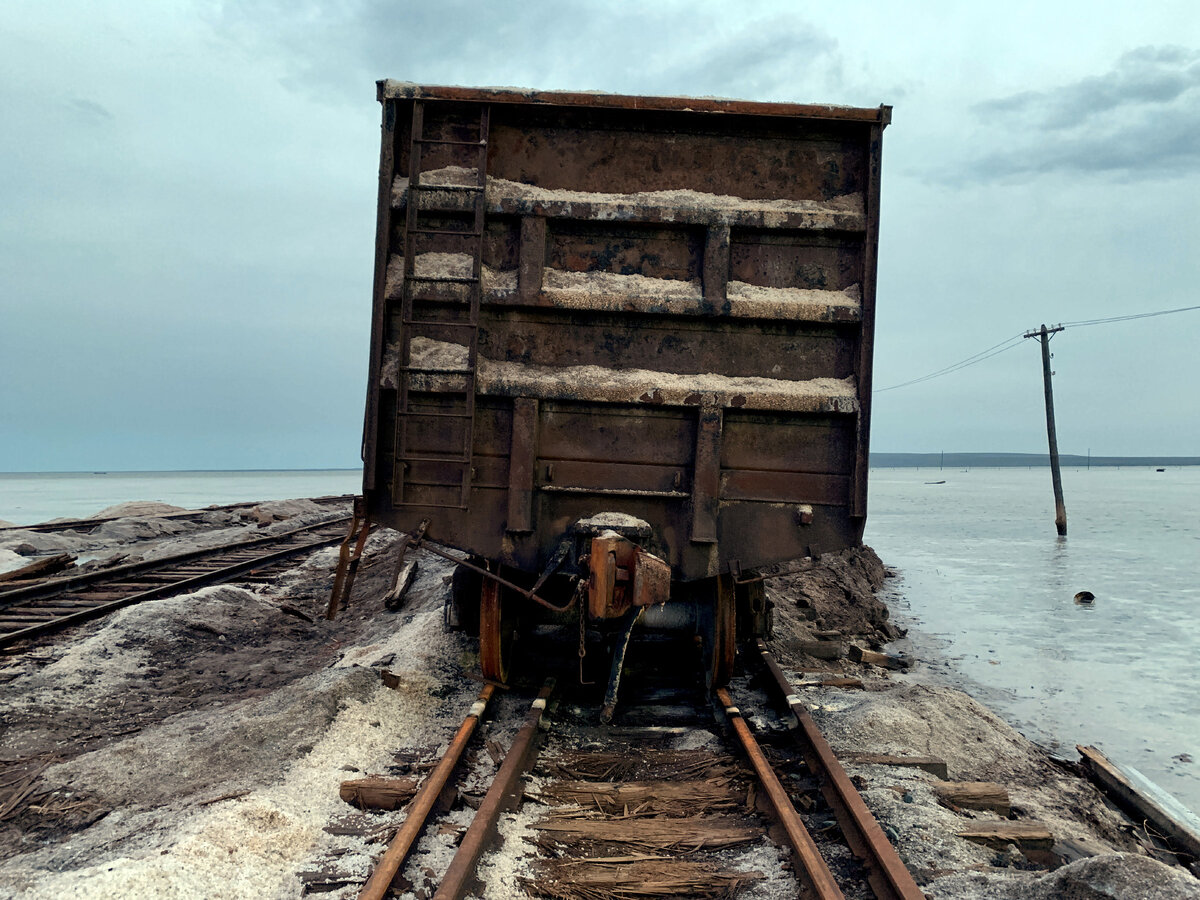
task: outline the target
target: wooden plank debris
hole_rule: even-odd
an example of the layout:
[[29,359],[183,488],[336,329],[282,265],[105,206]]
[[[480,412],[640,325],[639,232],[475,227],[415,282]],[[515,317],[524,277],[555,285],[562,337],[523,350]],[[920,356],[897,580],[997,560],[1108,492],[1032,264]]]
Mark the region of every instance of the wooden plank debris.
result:
[[834,660],[844,658],[847,654],[847,647],[845,643],[834,641],[814,640],[812,641],[799,641],[798,646],[803,653],[817,659]]
[[613,783],[589,781],[562,781],[549,784],[540,793],[540,799],[552,805],[574,804],[585,810],[598,810],[606,814],[688,816],[720,810],[732,810],[745,807],[747,791],[735,787],[726,779],[706,779],[694,781],[648,781]]
[[384,606],[390,610],[397,610],[402,606],[405,597],[414,580],[418,570],[418,561],[414,559],[407,560],[396,577],[395,586],[384,598]]
[[1200,828],[1191,824],[1188,819],[1194,817],[1175,800],[1134,770],[1133,775],[1141,777],[1142,785],[1135,785],[1134,779],[1112,763],[1096,747],[1076,745],[1085,769],[1091,778],[1128,813],[1139,821],[1148,821],[1175,847],[1193,857],[1200,857]]
[[909,667],[908,660],[896,655],[877,652],[854,645],[849,646],[849,657],[854,661],[894,670],[903,670]]
[[339,792],[341,799],[361,809],[396,810],[408,802],[415,794],[418,786],[415,779],[406,777],[390,778],[372,776],[342,782]]
[[992,811],[1001,816],[1007,816],[1011,810],[1010,798],[1007,790],[1000,784],[988,782],[943,782],[933,786],[934,791],[942,803],[952,808]]
[[1020,822],[1006,820],[974,822],[969,828],[957,833],[958,837],[1001,850],[1007,845],[1011,844],[1023,851],[1027,850],[1031,851],[1050,850],[1055,842],[1054,836],[1044,824],[1032,821]]
[[605,858],[544,860],[538,863],[535,878],[522,879],[522,884],[531,896],[567,900],[634,900],[641,898],[681,897],[702,898],[725,898],[735,896],[750,884],[763,878],[763,874],[755,871],[737,871],[710,864],[656,855]]
[[74,566],[76,557],[68,552],[36,560],[20,568],[0,573],[0,583],[4,582],[38,578]]
[[906,757],[883,754],[859,753],[854,752],[839,755],[843,762],[851,764],[892,766],[897,767],[908,767],[920,769],[929,773],[944,781],[948,780],[948,769],[945,760],[935,757]]
[[552,835],[555,841],[569,843],[590,842],[621,845],[649,850],[668,850],[693,851],[703,849],[723,849],[753,842],[762,838],[762,829],[742,819],[725,816],[707,816],[686,818],[634,818],[610,819],[551,817],[532,826],[537,830]]

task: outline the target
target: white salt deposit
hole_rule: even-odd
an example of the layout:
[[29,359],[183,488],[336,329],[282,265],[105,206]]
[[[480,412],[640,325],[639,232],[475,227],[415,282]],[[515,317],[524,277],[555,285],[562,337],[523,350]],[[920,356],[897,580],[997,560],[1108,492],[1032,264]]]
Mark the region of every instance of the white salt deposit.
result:
[[[414,274],[426,278],[461,278],[470,277],[474,259],[467,253],[439,253],[429,252],[416,255],[414,262]],[[517,289],[517,270],[497,270],[484,263],[481,267],[481,290],[485,293],[494,291],[511,292]],[[393,253],[388,260],[384,294],[390,299],[398,299],[401,295],[404,273],[404,257]],[[435,284],[422,285],[422,291],[466,299],[469,286],[461,283]]]
[[[865,220],[865,202],[862,193],[842,195],[826,201],[748,198],[683,189],[631,192],[588,192],[544,187],[488,176],[485,194],[489,212],[541,212],[557,215],[611,220],[647,218],[671,221],[717,224],[739,224],[775,227],[798,224],[809,227],[862,227]],[[467,185],[476,183],[476,170],[458,167],[421,172],[421,182],[428,185]],[[470,192],[423,192],[420,203],[421,208],[470,209],[473,202]],[[399,209],[407,202],[409,178],[399,174],[393,181],[392,204]]]
[[8,549],[0,548],[0,573],[18,569],[28,565],[34,561]]
[[576,272],[552,268],[546,268],[543,277],[544,290],[558,292],[651,297],[661,300],[698,300],[701,296],[701,289],[699,280],[689,281],[649,277],[637,274],[618,274],[600,271]]
[[170,513],[187,511],[184,508],[165,503],[154,501],[130,501],[106,507],[88,518],[102,518],[136,516],[156,516]]
[[[481,900],[506,900],[510,898],[526,896],[526,891],[520,886],[520,879],[533,877],[530,843],[537,835],[532,826],[546,816],[547,807],[527,799],[516,812],[503,815],[498,826],[502,842],[497,850],[485,855],[481,860],[478,867],[479,876],[484,885]],[[533,779],[535,791],[537,780]]]
[[426,720],[429,698],[427,690],[406,695],[380,686],[367,702],[349,702],[306,756],[280,768],[281,781],[238,799],[208,806],[181,810],[169,829],[139,852],[69,872],[48,874],[27,896],[39,898],[88,897],[119,897],[135,900],[154,897],[295,897],[302,889],[296,873],[299,864],[329,837],[321,830],[332,816],[345,808],[337,792],[347,764],[368,772],[385,766],[397,744],[412,736],[415,728]]
[[[726,376],[713,373],[683,374],[641,369],[612,369],[596,366],[573,366],[555,367],[496,361],[480,356],[477,361],[476,390],[483,394],[620,403],[650,403],[668,405],[700,405],[767,410],[853,412],[857,410],[856,381],[852,376],[842,379],[825,378],[797,381],[750,376]],[[413,339],[414,358],[418,348],[431,369],[451,368],[446,361],[463,359],[463,345]],[[411,386],[418,391],[460,391],[466,386],[462,376],[412,372]],[[394,388],[399,356],[398,344],[388,346],[380,375],[380,386]]]

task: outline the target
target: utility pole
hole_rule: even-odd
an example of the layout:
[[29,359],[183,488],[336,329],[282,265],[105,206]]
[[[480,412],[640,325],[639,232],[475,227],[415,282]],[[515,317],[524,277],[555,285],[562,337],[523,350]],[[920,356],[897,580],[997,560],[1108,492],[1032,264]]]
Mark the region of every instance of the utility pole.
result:
[[1040,337],[1043,372],[1049,453],[1056,512],[1055,523],[1059,536],[1067,536],[1067,526],[1061,479],[1054,413],[1049,349],[1048,345],[1050,336],[1064,330],[1064,326],[1060,325],[1048,329],[1044,323],[1039,329],[1025,333],[1024,338]]

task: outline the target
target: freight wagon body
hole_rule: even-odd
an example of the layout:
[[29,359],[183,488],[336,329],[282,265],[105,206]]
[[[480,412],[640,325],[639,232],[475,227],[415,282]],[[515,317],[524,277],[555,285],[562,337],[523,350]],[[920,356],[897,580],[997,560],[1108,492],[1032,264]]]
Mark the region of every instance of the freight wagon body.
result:
[[[712,100],[435,87],[387,81],[377,85],[383,118],[370,375],[364,443],[364,494],[370,519],[409,533],[427,522],[425,536],[516,572],[540,573],[574,537],[616,533],[664,560],[676,585],[718,578],[858,543],[865,523],[881,140],[891,110]],[[593,616],[621,613],[633,602],[632,586],[623,604],[590,599]],[[589,555],[577,541],[568,565]],[[622,565],[612,578],[633,579]]]

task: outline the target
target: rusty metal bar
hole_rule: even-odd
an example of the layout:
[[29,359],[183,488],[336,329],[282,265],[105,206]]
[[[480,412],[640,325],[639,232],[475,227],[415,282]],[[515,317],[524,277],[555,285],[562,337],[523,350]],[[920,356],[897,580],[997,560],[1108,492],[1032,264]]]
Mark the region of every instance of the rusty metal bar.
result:
[[339,549],[339,557],[335,572],[334,583],[331,592],[326,618],[331,621],[335,616],[346,578],[350,557],[350,547],[361,525],[366,524],[365,497],[356,497],[353,506],[353,515],[348,532]]
[[480,719],[495,691],[494,685],[485,684],[442,758],[411,802],[404,822],[376,866],[370,878],[359,894],[359,900],[381,900],[387,895],[392,882],[424,827],[429,815],[458,763]]
[[435,895],[433,900],[460,900],[470,889],[478,861],[496,834],[496,826],[501,812],[519,798],[520,779],[532,761],[532,753],[541,718],[556,682],[550,677],[545,682],[503,761],[495,778],[465,835]]
[[727,290],[730,270],[731,250],[731,230],[728,224],[711,226],[707,230],[702,267],[703,298],[718,313],[727,301]]
[[784,829],[818,900],[839,900],[844,896],[781,783],[746,724],[727,689],[719,688],[715,693],[754,769],[775,811],[776,817]]
[[717,539],[717,523],[721,493],[720,476],[720,463],[723,415],[723,409],[715,406],[702,406],[699,411],[697,430],[692,497],[691,541],[699,543],[715,543]]
[[865,866],[869,882],[878,900],[924,900],[924,895],[890,843],[803,704],[795,693],[779,665],[763,641],[759,640],[757,645],[760,655],[797,721],[795,734],[810,768],[821,777],[822,793],[837,817],[849,847]]
[[521,220],[519,243],[518,290],[521,297],[526,299],[535,298],[541,293],[543,286],[547,237],[546,218],[538,216],[524,216]]
[[514,398],[513,405],[507,515],[506,532],[528,532],[533,530],[534,476],[537,448],[537,429],[539,413],[538,399],[526,398]]
[[574,598],[563,606],[556,606],[528,589],[523,588],[500,576],[459,557],[454,556],[420,540],[410,541],[409,546],[415,549],[420,548],[478,573],[496,582],[554,612],[564,612],[570,610],[574,603]]

